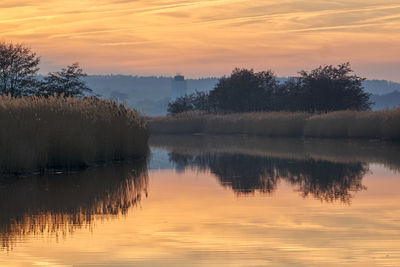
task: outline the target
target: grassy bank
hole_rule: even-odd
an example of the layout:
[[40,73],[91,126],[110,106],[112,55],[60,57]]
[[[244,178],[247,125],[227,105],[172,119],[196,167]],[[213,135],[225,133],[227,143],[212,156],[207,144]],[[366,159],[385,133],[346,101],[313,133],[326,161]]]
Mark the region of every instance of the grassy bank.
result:
[[91,98],[85,99],[48,97],[33,97],[14,98],[4,96],[0,98],[0,172],[21,172],[37,170],[43,170],[49,168],[74,168],[87,166],[99,161],[119,160],[144,156],[148,149],[147,145],[148,133],[145,120],[135,111],[127,108],[112,101],[104,101]]
[[174,116],[156,117],[149,120],[149,126],[151,134],[191,134],[195,133],[214,134],[243,134],[273,136],[308,137],[349,138],[366,138],[390,140],[400,140],[400,108],[382,111],[366,111],[362,112],[354,111],[340,111],[323,114],[295,113],[283,112],[243,113],[220,115],[189,113],[181,114]]

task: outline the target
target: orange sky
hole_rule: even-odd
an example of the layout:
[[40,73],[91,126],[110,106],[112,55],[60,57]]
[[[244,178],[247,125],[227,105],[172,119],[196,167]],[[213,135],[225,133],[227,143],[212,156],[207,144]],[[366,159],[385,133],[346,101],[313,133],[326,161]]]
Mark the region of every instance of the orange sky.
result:
[[309,69],[322,64],[335,64],[351,60],[357,74],[370,78],[379,78],[400,81],[400,0],[339,0],[335,1],[307,0],[208,0],[199,1],[177,0],[136,0],[1,0],[0,5],[0,41],[22,42],[30,46],[42,56],[42,69],[45,73],[78,60],[88,73],[118,73],[148,75],[174,75],[177,71],[191,77],[227,75],[234,67],[252,67],[258,70],[271,68],[280,76],[292,75],[301,69]]

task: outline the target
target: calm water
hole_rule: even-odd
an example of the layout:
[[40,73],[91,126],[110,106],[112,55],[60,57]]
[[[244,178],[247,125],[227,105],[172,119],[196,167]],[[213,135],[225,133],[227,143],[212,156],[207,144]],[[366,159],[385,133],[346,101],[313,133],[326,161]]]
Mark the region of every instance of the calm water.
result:
[[12,178],[0,177],[0,266],[25,266],[29,265],[70,266],[105,265],[110,266],[264,266],[268,265],[329,266],[345,265],[352,266],[400,266],[400,145],[369,142],[286,139],[272,139],[236,136],[220,137],[190,136],[178,137],[158,136],[151,139],[152,157],[147,161],[90,169],[77,173]]

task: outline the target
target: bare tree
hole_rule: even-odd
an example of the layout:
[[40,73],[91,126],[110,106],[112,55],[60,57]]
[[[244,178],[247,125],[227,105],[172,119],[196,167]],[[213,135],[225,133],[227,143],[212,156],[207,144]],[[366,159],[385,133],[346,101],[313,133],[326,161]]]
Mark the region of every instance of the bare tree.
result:
[[63,95],[68,97],[72,97],[83,96],[87,93],[91,93],[93,91],[86,84],[83,78],[87,76],[80,67],[78,63],[75,63],[62,69],[61,71],[49,73],[44,79],[44,80],[40,94],[43,95]]
[[0,43],[0,94],[8,94],[15,96],[27,95],[31,94],[37,85],[36,75],[39,70],[38,66],[40,62],[40,58],[29,48],[21,44],[5,43]]

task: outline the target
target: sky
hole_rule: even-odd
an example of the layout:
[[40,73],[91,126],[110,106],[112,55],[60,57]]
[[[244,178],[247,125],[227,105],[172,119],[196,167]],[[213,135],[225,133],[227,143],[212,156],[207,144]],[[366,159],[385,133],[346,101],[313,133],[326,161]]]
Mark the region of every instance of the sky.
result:
[[253,68],[257,71],[271,69],[279,76],[292,76],[302,69],[309,70],[324,64],[337,64],[349,61],[357,74],[370,79],[386,79],[400,82],[400,0],[278,0],[206,0],[200,1],[170,0],[0,0],[0,41],[26,44],[40,55],[42,72],[53,71],[77,61],[90,74],[173,75],[178,72],[190,77],[219,76],[229,74],[234,67]]

